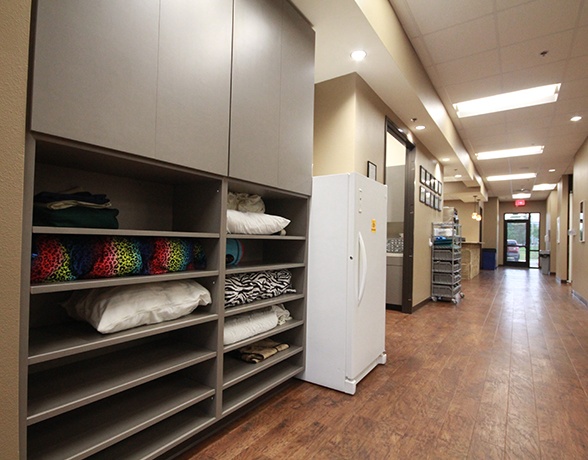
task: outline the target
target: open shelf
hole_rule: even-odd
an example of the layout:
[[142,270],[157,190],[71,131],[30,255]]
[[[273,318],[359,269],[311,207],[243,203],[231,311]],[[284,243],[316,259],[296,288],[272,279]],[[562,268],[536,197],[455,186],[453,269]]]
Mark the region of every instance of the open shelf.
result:
[[215,422],[216,418],[204,412],[200,407],[201,403],[176,414],[161,422],[157,426],[148,428],[125,440],[92,456],[92,460],[106,460],[136,458],[143,460],[150,460],[155,459],[170,449],[189,439]]
[[226,354],[224,358],[223,383],[223,389],[228,388],[252,376],[289,358],[294,355],[302,352],[302,346],[291,345],[288,349],[281,351],[267,359],[255,364],[246,362]]
[[224,346],[224,353],[237,349],[255,342],[262,339],[273,336],[285,331],[298,327],[302,326],[304,324],[303,320],[292,319],[292,320],[286,322],[285,324],[277,326],[270,330],[241,341],[228,345]]
[[67,459],[75,460],[84,458],[145,429],[215,394],[215,390],[187,378],[175,374],[143,385],[128,392],[124,392],[82,408],[31,426],[28,431],[28,459],[59,460]]
[[293,364],[288,361],[284,361],[277,364],[264,372],[259,373],[223,391],[222,415],[225,416],[244,406],[260,396],[303,371],[304,367],[300,365]]
[[29,380],[28,424],[33,424],[99,400],[215,357],[217,352],[204,349],[198,349],[190,344],[167,340],[157,340],[93,358],[31,374]]
[[194,279],[214,276],[218,276],[219,270],[191,270],[189,271],[176,272],[154,275],[143,275],[119,277],[94,279],[86,279],[73,281],[63,282],[44,283],[31,285],[30,290],[31,294],[38,294],[76,290],[118,286],[167,281],[186,279]]
[[109,236],[140,236],[151,237],[174,238],[191,238],[195,239],[202,238],[220,238],[220,233],[202,232],[187,232],[165,231],[118,229],[81,228],[77,227],[59,227],[33,226],[33,234],[71,235],[86,235]]
[[290,269],[301,268],[306,265],[303,263],[288,263],[266,264],[253,263],[251,264],[241,264],[236,267],[231,267],[226,269],[226,273],[227,275],[239,273],[247,273],[260,271]]
[[262,235],[240,234],[230,234],[230,233],[225,236],[229,239],[254,240],[272,240],[281,241],[279,240],[288,241],[303,241],[307,238],[303,236],[279,235]]
[[30,333],[29,354],[28,361],[30,365],[61,358],[143,338],[164,333],[175,330],[217,320],[218,314],[196,311],[179,319],[152,325],[143,326],[111,334],[104,335],[99,333],[88,324],[80,322],[70,322],[31,329]]
[[273,305],[285,303],[304,298],[304,294],[286,294],[268,299],[251,302],[247,304],[230,307],[226,307],[224,313],[225,317],[229,317],[237,314],[244,313],[271,306]]

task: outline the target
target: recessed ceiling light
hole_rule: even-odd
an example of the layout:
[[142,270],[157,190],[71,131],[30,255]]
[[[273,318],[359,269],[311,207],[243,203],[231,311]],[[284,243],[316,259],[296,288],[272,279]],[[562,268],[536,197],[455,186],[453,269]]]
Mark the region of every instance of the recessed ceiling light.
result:
[[414,128],[417,130],[424,130],[425,128],[425,126],[423,125],[418,125]]
[[518,148],[492,151],[480,152],[476,154],[478,160],[484,160],[504,158],[522,156],[539,154],[543,153],[544,146],[532,146],[528,147]]
[[456,178],[460,178],[463,176],[460,174],[455,174],[454,177]]
[[367,55],[367,53],[363,50],[356,50],[351,53],[351,58],[355,61],[359,62],[365,59]]
[[557,100],[561,83],[548,85],[481,98],[457,103],[453,105],[458,117],[461,118],[491,113],[554,102]]
[[486,177],[487,182],[488,181],[494,181],[517,180],[536,178],[536,173],[523,173],[519,174],[499,175],[494,176],[490,176]]
[[570,121],[575,122],[579,121],[583,118],[580,116],[573,116],[570,120]]
[[549,169],[548,172],[554,172],[557,170],[553,168],[551,169]]
[[444,162],[449,162],[450,160],[450,158],[442,158],[441,161]]
[[531,197],[531,193],[517,193],[519,194],[514,194],[513,193],[512,198],[516,200],[517,199],[527,199]]
[[538,184],[533,186],[533,191],[548,191],[553,190],[556,188],[557,184],[554,184],[544,183],[542,184]]

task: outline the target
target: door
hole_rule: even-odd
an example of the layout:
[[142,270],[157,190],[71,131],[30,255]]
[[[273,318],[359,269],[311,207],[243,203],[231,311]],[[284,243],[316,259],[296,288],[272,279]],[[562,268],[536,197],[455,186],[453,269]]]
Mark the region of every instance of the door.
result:
[[228,170],[232,28],[233,5],[231,0],[201,0],[196,2],[188,0],[161,1],[157,105],[156,157],[161,160],[227,176]]
[[504,218],[504,223],[505,227],[504,234],[504,265],[510,266],[529,267],[530,243],[530,224],[529,213],[505,213]]
[[529,259],[529,268],[539,268],[539,261],[540,239],[540,213],[535,212],[530,214],[530,236]]
[[282,1],[264,0],[236,0],[234,6],[234,26],[230,138],[229,175],[232,177],[272,186],[278,186],[278,157],[280,124],[282,5]]
[[32,89],[31,130],[149,157],[155,156],[156,101],[159,16],[159,0],[132,0],[103,2],[87,0],[38,1],[35,41],[34,74]]
[[349,237],[349,241],[353,262],[349,264],[348,277],[348,292],[347,349],[346,378],[353,379],[358,377],[384,352],[385,342],[385,326],[386,238],[386,213],[387,191],[385,186],[360,174],[350,174],[349,202],[353,203]]

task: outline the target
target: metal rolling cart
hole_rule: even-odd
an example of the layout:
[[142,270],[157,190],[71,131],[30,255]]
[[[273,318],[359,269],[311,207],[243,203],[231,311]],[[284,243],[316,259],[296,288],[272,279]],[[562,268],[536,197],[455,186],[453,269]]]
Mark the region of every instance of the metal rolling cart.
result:
[[455,305],[464,295],[461,290],[461,248],[462,244],[461,227],[458,223],[433,223],[432,240],[433,241],[432,250],[431,297],[433,301],[441,300],[452,301]]

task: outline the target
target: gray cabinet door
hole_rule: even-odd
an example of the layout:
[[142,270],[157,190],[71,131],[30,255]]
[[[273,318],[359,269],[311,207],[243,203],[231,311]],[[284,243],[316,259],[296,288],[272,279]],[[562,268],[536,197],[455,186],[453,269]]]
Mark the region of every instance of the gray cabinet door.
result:
[[159,13],[159,0],[40,0],[38,4],[32,97],[31,129],[37,131],[114,149],[152,157],[155,152],[155,122]]
[[229,175],[233,177],[272,186],[278,186],[278,160],[280,113],[281,27],[282,23],[282,1],[270,0],[235,0],[234,26],[233,63]]
[[229,113],[231,68],[232,0],[161,0],[161,9],[157,114],[156,157],[169,162],[223,175],[228,174]]
[[311,194],[312,178],[314,84],[314,32],[310,26],[289,3],[285,3],[282,37],[280,127],[279,166],[278,183],[280,188],[307,194]]

